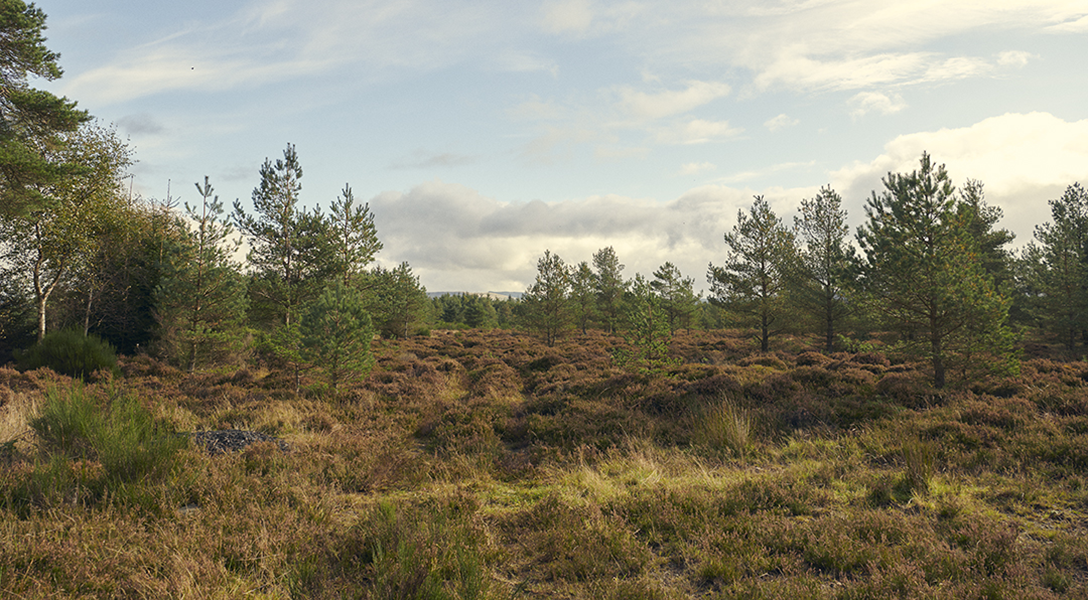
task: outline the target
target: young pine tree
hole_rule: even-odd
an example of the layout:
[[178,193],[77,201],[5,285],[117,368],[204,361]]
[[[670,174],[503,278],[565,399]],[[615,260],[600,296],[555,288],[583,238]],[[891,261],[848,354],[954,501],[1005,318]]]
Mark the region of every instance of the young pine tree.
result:
[[1028,283],[1033,291],[1034,316],[1044,329],[1057,336],[1069,351],[1073,350],[1081,333],[1088,328],[1088,192],[1077,183],[1068,187],[1061,198],[1050,201],[1052,221],[1035,226],[1035,242],[1029,244],[1024,252]]
[[983,266],[978,242],[971,234],[966,221],[958,216],[954,189],[944,167],[934,166],[928,154],[923,154],[919,169],[907,174],[889,173],[884,180],[885,191],[879,195],[874,192],[866,207],[867,221],[858,231],[859,243],[866,254],[862,269],[863,281],[875,311],[883,317],[887,325],[904,332],[904,348],[924,356],[932,364],[934,388],[943,388],[946,383],[946,374],[952,364],[984,351],[999,359],[996,363],[1013,365],[1012,340],[1006,324],[1010,302],[995,289]]
[[710,264],[708,268],[708,282],[711,286],[710,302],[728,310],[736,316],[740,324],[758,328],[761,351],[769,351],[769,339],[786,319],[788,308],[784,300],[788,266],[793,250],[793,237],[774,213],[762,196],[756,196],[748,215],[738,210],[738,222],[731,233],[726,233],[724,238],[729,250],[726,262],[720,267]]
[[184,225],[188,235],[168,251],[163,279],[156,292],[162,349],[174,362],[192,372],[199,366],[238,348],[244,333],[243,326],[247,304],[244,282],[239,270],[230,257],[237,251],[240,241],[231,241],[232,228],[222,220],[223,207],[206,177],[203,186],[195,184],[203,202],[196,206],[185,205],[190,222]]
[[699,305],[701,293],[697,294],[693,291],[694,279],[689,277],[684,278],[678,268],[670,262],[665,262],[654,274],[654,280],[649,284],[659,298],[668,320],[670,332],[674,332],[679,328],[690,329]]
[[597,313],[607,333],[614,333],[622,320],[623,312],[622,304],[627,285],[622,276],[624,265],[620,263],[618,257],[613,248],[609,246],[600,250],[592,256],[593,264],[596,270],[594,284],[597,297]]
[[522,299],[522,315],[527,328],[542,334],[548,346],[552,346],[573,325],[573,316],[570,299],[570,274],[569,269],[559,256],[548,251],[538,260],[538,271],[535,281],[526,291]]
[[342,281],[335,281],[326,288],[322,295],[307,304],[300,326],[301,347],[300,360],[319,369],[334,392],[338,391],[339,385],[345,381],[362,378],[372,367],[370,347],[374,332],[370,317],[365,308],[364,302],[358,291],[345,285]]
[[669,361],[668,352],[672,336],[668,315],[661,297],[655,292],[651,284],[640,274],[636,274],[627,295],[625,317],[624,338],[633,348],[632,354],[622,353],[616,355],[617,362],[644,371],[654,371],[667,365]]

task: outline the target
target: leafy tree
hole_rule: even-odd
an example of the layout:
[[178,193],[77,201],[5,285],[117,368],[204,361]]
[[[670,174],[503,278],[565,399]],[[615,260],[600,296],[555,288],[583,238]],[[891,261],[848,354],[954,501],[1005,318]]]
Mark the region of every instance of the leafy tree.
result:
[[586,261],[582,261],[571,273],[571,302],[574,312],[574,317],[577,328],[581,330],[583,334],[587,333],[588,326],[596,317],[596,291],[594,287],[595,275]]
[[669,363],[668,352],[672,336],[668,313],[661,298],[654,290],[652,285],[641,274],[637,274],[627,294],[626,309],[626,326],[623,332],[624,339],[635,349],[632,355],[621,351],[615,357],[620,364],[635,366],[640,370],[651,371],[662,368]]
[[1005,324],[1009,306],[1008,300],[996,291],[983,266],[978,242],[970,233],[967,221],[959,217],[954,190],[944,166],[934,166],[928,154],[922,154],[920,168],[908,174],[889,173],[884,180],[885,191],[879,195],[874,191],[866,207],[867,221],[858,231],[859,242],[866,254],[863,269],[864,282],[877,310],[890,325],[906,333],[905,347],[924,355],[932,364],[935,388],[943,388],[950,363],[984,351],[1012,362],[1011,336]]
[[350,186],[345,184],[342,194],[332,205],[329,234],[336,258],[336,269],[346,285],[357,285],[367,267],[382,248],[382,244],[378,238],[373,214],[369,211],[369,204],[356,205]]
[[710,301],[735,313],[743,324],[758,327],[762,352],[768,351],[770,337],[785,318],[787,309],[783,298],[786,284],[786,269],[793,250],[793,238],[762,196],[756,196],[748,215],[738,210],[738,222],[731,233],[726,233],[724,238],[729,250],[725,264],[720,267],[710,264],[708,268],[708,282],[711,286]]
[[156,294],[162,332],[162,340],[169,354],[191,372],[200,364],[236,346],[241,339],[246,308],[245,285],[240,273],[230,257],[237,251],[240,240],[230,243],[232,228],[222,220],[223,207],[206,177],[203,186],[195,184],[203,202],[197,206],[184,205],[191,224],[186,226],[187,236],[168,254],[166,275]]
[[661,301],[661,307],[667,316],[670,332],[674,332],[679,328],[690,329],[699,305],[701,293],[695,294],[693,288],[695,279],[688,277],[684,278],[678,268],[670,262],[665,262],[654,274],[654,280],[649,284]]
[[334,392],[338,389],[339,384],[351,377],[360,378],[370,371],[373,360],[369,349],[374,331],[363,300],[358,291],[337,280],[326,288],[322,295],[307,304],[305,314],[301,322],[301,358],[308,363],[317,366],[323,373]]
[[596,271],[594,283],[597,296],[597,312],[607,332],[613,333],[622,320],[623,314],[622,300],[627,287],[622,277],[624,266],[620,262],[613,248],[609,246],[600,250],[592,256],[593,264]]
[[847,292],[855,281],[853,267],[856,263],[852,248],[847,241],[849,228],[846,222],[847,212],[842,207],[841,197],[831,187],[823,187],[813,199],[802,199],[799,217],[795,217],[795,236],[798,242],[796,267],[791,272],[791,300],[807,315],[817,322],[825,338],[825,350],[832,353],[837,333],[851,309]]
[[368,297],[368,307],[376,326],[383,336],[391,338],[404,338],[428,327],[431,320],[431,303],[428,299],[426,290],[407,262],[403,262],[392,270],[376,267],[369,276],[370,280],[366,285],[370,293]]
[[1052,221],[1035,227],[1035,242],[1028,244],[1024,251],[1027,284],[1031,289],[1034,300],[1033,313],[1044,329],[1056,334],[1069,351],[1075,349],[1078,334],[1088,328],[1088,192],[1077,183],[1068,186],[1061,198],[1049,201]]
[[128,145],[118,139],[113,129],[90,124],[65,135],[65,145],[56,153],[65,164],[77,165],[81,173],[36,186],[37,194],[46,201],[26,207],[20,212],[0,221],[0,240],[4,240],[9,276],[24,278],[29,281],[36,308],[38,339],[43,339],[47,330],[47,310],[51,297],[65,281],[89,262],[108,229],[107,224],[115,215],[128,213],[128,204],[122,193],[120,184],[123,174],[132,161]]
[[569,269],[559,256],[548,251],[538,260],[538,271],[535,281],[526,291],[522,299],[523,318],[528,328],[543,335],[548,346],[554,346],[555,342],[571,327],[573,320],[570,299],[570,274]]
[[320,293],[329,277],[334,273],[336,263],[332,255],[328,224],[322,213],[299,208],[302,172],[294,145],[288,144],[283,157],[273,162],[267,159],[260,170],[261,182],[251,193],[255,214],[247,214],[240,203],[235,200],[233,218],[240,231],[248,238],[251,248],[248,259],[255,272],[250,289],[251,303],[259,318],[286,325],[296,322],[302,305]]
[[58,63],[59,55],[46,48],[44,35],[46,16],[42,10],[18,0],[1,0],[0,5],[0,218],[25,215],[30,210],[42,212],[52,201],[49,191],[68,177],[81,171],[80,167],[70,162],[64,148],[68,141],[66,134],[73,133],[90,118],[86,112],[77,109],[75,102],[29,86],[28,77],[32,75],[51,81],[61,77],[62,71]]

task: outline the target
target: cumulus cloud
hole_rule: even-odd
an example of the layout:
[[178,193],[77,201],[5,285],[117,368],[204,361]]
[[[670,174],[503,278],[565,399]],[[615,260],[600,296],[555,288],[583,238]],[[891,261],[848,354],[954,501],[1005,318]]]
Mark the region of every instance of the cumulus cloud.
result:
[[[524,290],[535,276],[536,260],[547,248],[571,264],[591,259],[592,253],[606,246],[613,246],[626,266],[625,276],[632,277],[637,272],[648,275],[666,261],[671,261],[701,286],[708,260],[721,261],[724,254],[723,234],[734,224],[737,210],[749,207],[754,192],[721,186],[701,186],[670,202],[611,195],[589,197],[561,202],[503,202],[462,185],[433,181],[404,192],[385,192],[369,201],[385,246],[384,255],[408,261],[432,291],[463,290]],[[782,192],[773,197],[784,200],[796,194]]]
[[588,0],[552,0],[544,5],[542,9],[542,27],[546,32],[558,34],[567,33],[583,33],[588,30],[593,19],[593,11]]
[[1026,66],[1031,59],[1036,58],[1036,56],[1028,52],[1022,51],[1007,51],[999,53],[997,61],[1000,66],[1022,67]]
[[783,113],[763,123],[765,127],[772,132],[775,132],[798,124],[799,120],[790,117]]
[[667,90],[656,92],[641,92],[628,87],[619,88],[620,105],[625,111],[642,118],[656,119],[686,112],[729,94],[730,86],[721,82],[691,81],[684,90]]
[[452,153],[433,153],[418,148],[410,156],[399,159],[390,164],[389,168],[394,170],[411,169],[425,169],[443,167],[453,167],[471,164],[477,161],[476,157]]
[[904,109],[907,105],[899,95],[894,95],[890,97],[882,93],[876,92],[861,92],[852,97],[847,103],[851,108],[851,115],[855,118],[859,118],[867,114],[874,112],[878,112],[885,115],[896,113]]
[[909,172],[915,170],[922,152],[928,152],[938,164],[945,164],[955,184],[962,185],[968,177],[984,182],[988,202],[1003,209],[1005,218],[1001,225],[1017,234],[1017,244],[1030,240],[1034,225],[1049,219],[1047,200],[1060,196],[1062,190],[1073,182],[1088,182],[1088,120],[1068,122],[1050,114],[1037,112],[1026,114],[1010,114],[989,118],[969,127],[915,133],[898,137],[886,144],[883,154],[868,162],[859,162],[832,173],[832,183],[844,197],[857,199],[858,203],[873,190],[883,190],[881,180],[889,172]]

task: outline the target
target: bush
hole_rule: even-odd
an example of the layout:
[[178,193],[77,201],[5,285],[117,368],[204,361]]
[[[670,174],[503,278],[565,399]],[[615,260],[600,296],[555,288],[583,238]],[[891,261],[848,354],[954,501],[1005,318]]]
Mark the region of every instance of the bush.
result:
[[108,343],[93,335],[85,335],[72,329],[48,333],[43,339],[26,351],[15,353],[21,370],[31,370],[43,367],[47,367],[58,373],[74,377],[82,378],[99,370],[107,370],[117,373],[117,359],[114,349]]

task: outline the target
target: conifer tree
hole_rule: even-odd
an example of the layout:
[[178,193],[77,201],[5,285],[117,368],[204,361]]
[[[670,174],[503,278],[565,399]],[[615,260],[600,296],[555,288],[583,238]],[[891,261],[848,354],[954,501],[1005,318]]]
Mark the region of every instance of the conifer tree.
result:
[[559,256],[548,251],[538,260],[538,270],[535,281],[526,291],[522,299],[523,317],[528,328],[543,335],[548,346],[552,346],[573,325],[573,317],[570,300],[570,274],[569,269]]
[[4,0],[0,5],[0,219],[15,216],[25,216],[27,210],[45,211],[50,203],[49,189],[60,184],[65,178],[82,172],[83,168],[71,162],[64,149],[69,140],[63,135],[75,132],[91,118],[85,111],[77,109],[74,101],[29,86],[28,77],[32,75],[51,81],[61,77],[62,71],[58,63],[60,56],[46,48],[44,35],[46,16],[42,10],[21,0]]
[[345,380],[362,378],[370,369],[373,361],[370,348],[374,332],[370,317],[365,308],[364,302],[358,291],[347,286],[341,280],[334,280],[321,295],[307,304],[300,326],[301,341],[301,359],[320,370],[335,393]]
[[1028,283],[1033,291],[1035,317],[1044,329],[1058,336],[1068,350],[1074,350],[1079,335],[1088,327],[1088,192],[1077,183],[1067,187],[1061,198],[1049,201],[1052,221],[1035,226],[1035,242],[1029,244],[1024,251]]
[[665,262],[654,274],[654,280],[649,284],[661,301],[661,306],[665,312],[670,330],[673,334],[678,328],[690,329],[701,298],[701,293],[696,295],[693,289],[694,279],[690,277],[683,277],[678,268],[670,262]]
[[823,332],[825,352],[832,352],[837,334],[842,322],[850,312],[851,305],[848,299],[848,290],[854,282],[853,269],[855,262],[852,248],[846,240],[850,230],[846,222],[847,212],[842,208],[840,195],[829,187],[823,187],[814,198],[801,200],[800,215],[794,219],[796,237],[798,244],[795,268],[791,270],[790,300],[818,325],[818,331]]
[[622,274],[625,265],[621,264],[613,248],[609,246],[598,251],[592,257],[595,273],[594,285],[597,297],[597,312],[607,333],[614,333],[622,321],[623,313],[622,305],[626,284],[623,279]]
[[724,239],[729,249],[726,262],[720,267],[710,264],[708,268],[708,282],[711,286],[710,302],[727,309],[736,316],[741,325],[757,327],[762,352],[768,351],[770,338],[784,322],[788,310],[784,300],[788,263],[793,252],[793,238],[762,196],[756,196],[748,215],[738,210],[738,221],[731,233],[726,233]]
[[223,219],[223,206],[206,177],[203,186],[195,184],[202,201],[197,206],[184,205],[191,224],[184,225],[188,235],[169,251],[163,280],[156,294],[164,351],[191,373],[199,366],[237,347],[242,337],[247,302],[244,282],[237,265],[230,259],[240,246],[240,240],[231,240],[232,229]]
[[625,318],[624,339],[634,348],[633,353],[618,352],[615,357],[620,364],[631,366],[643,371],[653,371],[668,365],[668,354],[672,333],[669,322],[669,316],[663,305],[662,299],[654,290],[652,285],[640,274],[636,274],[627,294]]
[[576,327],[581,330],[582,334],[586,334],[589,325],[596,317],[596,292],[594,287],[595,277],[593,272],[586,261],[582,261],[571,272],[571,303],[573,308]]
[[886,324],[903,332],[905,349],[917,352],[932,362],[934,387],[941,388],[946,385],[946,373],[954,361],[964,362],[965,358],[986,352],[999,359],[998,363],[1013,366],[1012,338],[1005,324],[1009,307],[1009,300],[997,292],[983,266],[978,242],[970,233],[967,222],[958,215],[954,188],[943,165],[935,167],[928,154],[923,154],[918,169],[908,174],[889,173],[884,180],[885,192],[873,193],[866,208],[867,222],[858,230],[858,240],[865,253],[863,279],[875,310],[884,317]]
[[333,202],[329,218],[329,233],[336,259],[336,269],[345,285],[358,285],[367,267],[382,248],[382,244],[378,238],[373,215],[370,211],[369,204],[356,205],[350,185],[345,184],[342,194]]
[[432,304],[428,299],[426,290],[407,262],[403,262],[394,269],[373,268],[365,285],[367,291],[367,309],[371,314],[375,326],[382,335],[389,338],[406,338],[415,332],[429,327],[431,320],[431,310]]

